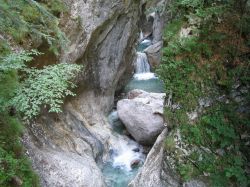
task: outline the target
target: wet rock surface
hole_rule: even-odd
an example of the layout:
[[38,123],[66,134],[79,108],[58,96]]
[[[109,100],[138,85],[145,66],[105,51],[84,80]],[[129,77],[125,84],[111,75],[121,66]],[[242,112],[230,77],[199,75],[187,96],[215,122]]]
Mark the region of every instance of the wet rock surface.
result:
[[138,166],[141,162],[141,160],[137,159],[138,160],[133,160],[130,164],[131,168],[135,168],[138,167]]
[[164,120],[162,116],[163,112],[163,105],[165,94],[163,93],[150,93],[140,90],[134,90],[129,93],[131,99],[124,99],[119,101],[117,105],[117,109],[119,117],[126,127],[129,133],[134,137],[136,141],[143,145],[152,145],[156,139],[159,134],[160,134],[164,127]]

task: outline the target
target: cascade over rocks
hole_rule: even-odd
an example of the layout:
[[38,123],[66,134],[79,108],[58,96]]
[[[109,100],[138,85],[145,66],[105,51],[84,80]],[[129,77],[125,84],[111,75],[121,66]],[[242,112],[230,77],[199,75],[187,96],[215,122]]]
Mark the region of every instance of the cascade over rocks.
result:
[[130,99],[125,99],[118,101],[117,105],[117,109],[119,117],[126,127],[128,131],[138,143],[145,145],[153,145],[158,135],[160,134],[164,127],[163,110],[163,105],[164,101],[165,93],[150,93],[140,90],[133,90],[128,93]]
[[111,145],[115,145],[116,139],[112,133],[105,115],[109,112],[112,107],[115,91],[119,82],[124,84],[133,71],[133,62],[135,55],[134,47],[137,40],[135,33],[139,33],[138,22],[141,12],[141,8],[140,1],[128,0],[129,1],[117,0],[116,2],[110,1],[93,1],[71,0],[64,0],[68,6],[69,14],[62,15],[61,22],[64,31],[69,39],[68,50],[61,52],[59,60],[61,62],[85,64],[86,70],[78,79],[78,85],[77,96],[73,98],[68,98],[63,107],[63,112],[60,114],[49,114],[45,111],[38,120],[30,124],[28,130],[23,139],[23,143],[27,149],[27,154],[31,158],[33,167],[39,175],[42,186],[68,186],[101,187],[106,186],[104,179],[100,170],[97,165],[97,161],[108,159],[108,151]]

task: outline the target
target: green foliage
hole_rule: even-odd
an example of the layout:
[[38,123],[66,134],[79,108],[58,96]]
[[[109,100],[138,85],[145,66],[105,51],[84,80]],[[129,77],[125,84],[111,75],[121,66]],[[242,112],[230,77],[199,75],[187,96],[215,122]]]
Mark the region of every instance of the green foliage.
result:
[[[171,2],[170,7],[173,15],[175,15],[164,31],[164,43],[162,63],[156,71],[165,84],[166,93],[173,95],[173,102],[180,105],[180,109],[166,108],[164,113],[171,127],[175,127],[165,141],[165,148],[172,164],[184,181],[199,177],[205,178],[209,181],[211,186],[248,186],[250,183],[246,170],[249,159],[249,153],[246,142],[250,139],[241,139],[243,134],[249,134],[250,130],[250,125],[249,113],[239,113],[238,109],[242,107],[242,103],[235,102],[231,97],[232,87],[236,80],[245,86],[249,85],[249,57],[243,55],[250,49],[245,39],[249,39],[249,32],[246,31],[249,26],[247,17],[249,17],[250,13],[247,5],[240,8],[239,4],[245,3],[242,1],[226,0],[222,1],[212,0],[207,1],[199,0],[179,0]],[[201,110],[199,106],[198,99],[208,97],[215,101],[214,106]],[[199,112],[200,117],[194,121],[190,121],[187,116],[187,112],[195,111]],[[249,106],[249,91],[240,94],[245,98],[245,105]],[[224,94],[228,99],[228,103],[217,102],[217,98]],[[184,29],[192,31],[186,36],[182,34]],[[180,135],[179,141],[173,142],[173,137],[177,137]]]
[[175,149],[175,142],[173,138],[174,137],[168,136],[165,141],[165,148],[170,151],[173,152]]
[[11,184],[13,180],[14,177],[19,176],[23,179],[24,179],[22,187],[23,186],[39,186],[37,176],[33,173],[32,172],[30,165],[30,164],[27,159],[24,158],[18,159],[12,154],[5,151],[4,149],[0,148],[0,159],[2,166],[2,167],[0,170],[0,185],[3,186],[12,186]]
[[177,39],[178,38],[178,34],[180,30],[183,25],[184,24],[182,20],[174,20],[166,26],[165,30],[164,35],[163,37],[165,42],[170,42],[173,38]]
[[202,6],[203,6],[204,2],[203,0],[177,0],[177,5],[184,7],[198,8]]
[[33,46],[45,41],[49,44],[51,50],[57,55],[67,45],[67,40],[64,33],[60,30],[58,18],[61,12],[67,11],[65,6],[61,0],[43,0],[39,1],[31,0],[0,0],[0,95],[0,186],[13,186],[16,178],[21,179],[24,187],[39,186],[39,181],[37,176],[32,170],[31,165],[24,153],[23,147],[20,141],[24,128],[20,121],[22,114],[25,119],[29,119],[39,114],[41,107],[49,107],[49,111],[54,112],[61,112],[60,107],[65,96],[74,95],[70,90],[76,86],[72,83],[80,70],[80,66],[71,64],[60,64],[39,69],[32,68],[31,62],[35,60],[34,56],[42,54],[34,49],[17,52],[17,48],[26,48],[29,46]]
[[[248,161],[246,156],[240,151],[248,148],[245,142],[240,140],[239,131],[245,129],[249,124],[249,116],[241,116],[239,119],[239,114],[235,112],[234,105],[225,104],[219,104],[209,109],[195,124],[189,124],[185,123],[180,125],[181,142],[182,146],[177,146],[176,142],[173,143],[172,135],[166,138],[165,148],[169,154],[175,161],[176,168],[183,180],[189,180],[194,177],[197,177],[203,174],[210,177],[211,186],[227,186],[231,184],[238,186],[248,186],[250,181],[245,169]],[[189,153],[180,155],[176,154],[183,149],[187,149]],[[241,127],[243,129],[237,129],[237,127]]]
[[[172,110],[169,108],[165,108],[164,113],[165,116],[167,116],[166,121],[167,119],[167,124],[172,127],[175,127],[179,125],[177,124],[182,124],[187,122],[188,121],[188,117],[187,117],[186,113],[183,112],[183,110]],[[178,115],[178,119],[177,117]]]
[[[203,50],[204,44],[199,45],[199,44],[195,38],[190,38],[185,40],[170,42],[167,47],[163,49],[164,56],[161,60],[166,63],[160,65],[160,67],[156,71],[161,78],[165,84],[167,94],[174,92],[173,93],[175,98],[178,103],[182,105],[182,107],[190,109],[194,109],[197,105],[197,100],[200,96],[208,93],[207,89],[203,87],[204,81],[201,77],[205,76],[207,71],[206,71],[208,67],[201,67],[204,69],[200,69],[197,64],[192,61],[198,61],[197,54],[200,54]],[[175,58],[177,55],[184,55],[185,58],[179,60]],[[209,78],[206,82],[210,82]],[[188,96],[188,103],[186,99]],[[183,54],[187,54],[191,56],[189,56]],[[196,79],[196,81],[193,80]]]
[[210,148],[214,149],[217,148],[225,148],[232,145],[235,141],[239,140],[233,127],[233,125],[237,125],[235,124],[231,124],[226,121],[227,116],[224,116],[227,111],[222,111],[221,109],[217,111],[214,108],[212,109],[216,111],[213,111],[209,114],[202,116],[202,117],[199,122],[200,123],[199,125],[191,126],[184,125],[182,130],[185,135],[191,135],[186,137],[186,138],[189,143],[199,145],[206,146],[210,145]]
[[[22,51],[18,53],[11,53],[5,57],[1,58],[0,65],[0,80],[2,87],[0,94],[1,111],[5,110],[9,107],[14,106],[17,111],[22,113],[25,119],[30,119],[40,114],[41,107],[49,107],[49,112],[61,112],[60,107],[65,97],[70,95],[72,96],[76,95],[69,90],[75,88],[73,80],[79,72],[81,68],[81,66],[74,64],[68,64],[64,63],[56,65],[50,66],[45,67],[42,69],[27,68],[26,63],[33,60],[33,55],[37,55],[42,54],[35,50],[29,51]],[[22,81],[18,83],[19,79],[17,75],[17,70],[22,72]]]
[[182,178],[186,181],[190,180],[191,178],[192,180],[193,172],[194,168],[192,164],[188,163],[186,164],[182,164],[177,166],[177,172],[178,170]]
[[[31,38],[32,39],[45,39],[51,47],[51,50],[56,54],[58,54],[58,50],[64,47],[67,40],[63,32],[58,28],[59,20],[51,13],[60,11],[58,9],[64,5],[58,0],[53,3],[49,2],[45,3],[46,4],[41,4],[36,1],[32,0],[18,0],[20,1],[12,0],[0,0],[0,11],[1,15],[0,20],[0,25],[1,31],[6,35],[10,35],[16,42],[23,43],[25,39]],[[1,41],[5,41],[2,38]],[[60,12],[64,10],[63,8]]]
[[10,72],[1,75],[0,73],[0,113],[6,110],[9,100],[14,96],[14,92],[15,90],[18,86],[18,79],[17,72],[15,71],[8,71]]
[[[60,112],[60,106],[63,102],[63,97],[70,95],[75,95],[69,90],[76,86],[72,83],[73,79],[80,70],[80,66],[69,64],[61,64],[53,66],[49,66],[39,70],[31,68],[27,68],[27,63],[33,60],[33,55],[40,55],[41,53],[35,50],[16,52],[11,52],[9,42],[3,38],[0,40],[4,42],[0,46],[1,51],[0,58],[0,80],[2,85],[0,96],[1,110],[3,111],[7,109],[10,105],[15,106],[17,110],[24,114],[25,118],[30,118],[38,115],[40,111],[40,106],[50,107],[49,112]],[[27,37],[34,38],[41,38],[46,39],[52,50],[57,54],[59,49],[64,47],[66,39],[64,35],[60,30],[58,26],[58,21],[54,14],[56,14],[66,10],[65,7],[60,0],[53,1],[43,1],[39,3],[33,0],[22,0],[18,1],[8,0],[9,1],[0,0],[0,11],[1,15],[0,20],[0,27],[4,35],[9,35],[18,42],[27,39]],[[23,77],[18,77],[19,73]],[[17,83],[21,80],[20,84]],[[8,85],[14,85],[9,87]]]
[[5,112],[1,112],[0,127],[1,131],[0,132],[0,186],[13,186],[13,181],[14,177],[18,177],[22,180],[23,184],[22,186],[35,186],[33,187],[39,186],[39,181],[37,175],[32,171],[31,164],[25,156],[22,147],[19,137],[23,131],[23,127],[19,121],[15,118],[10,116]]
[[75,64],[62,64],[64,63],[56,65],[48,66],[41,70],[35,69],[31,69],[27,71],[28,76],[25,80],[20,86],[17,91],[14,98],[12,99],[11,104],[16,107],[17,110],[24,114],[25,118],[31,119],[39,114],[41,106],[49,107],[49,112],[61,112],[60,106],[63,102],[64,98],[69,95],[74,96],[75,94],[69,90],[76,87],[72,80],[80,70],[80,66]]
[[22,51],[18,53],[11,53],[4,57],[0,58],[0,76],[2,71],[3,72],[14,70],[18,70],[22,69],[26,67],[26,62],[29,62],[34,59],[33,58],[32,55],[37,55],[42,54],[35,50],[30,50],[32,51]]
[[226,9],[231,1],[231,0],[220,1],[214,0],[207,0],[209,1],[201,0],[176,0],[175,2],[171,3],[171,7],[170,7],[174,12],[177,17],[185,17],[189,19],[192,18],[199,18],[203,19],[202,22],[204,23],[208,21],[214,21],[210,18],[214,17],[212,18],[219,16],[222,12],[223,14],[224,9]]
[[[49,112],[61,112],[60,106],[63,102],[64,98],[69,95],[74,96],[74,93],[69,90],[75,88],[76,85],[72,82],[81,68],[81,66],[74,64],[68,64],[64,63],[56,65],[50,66],[45,67],[42,69],[27,68],[27,62],[33,61],[33,55],[39,55],[40,53],[35,50],[31,50],[30,52],[26,51],[22,51],[18,53],[12,53],[6,56],[1,58],[0,65],[0,82],[2,83],[0,87],[2,87],[0,94],[1,111],[3,111],[10,106],[15,106],[16,109],[23,114],[25,119],[30,119],[38,115],[42,106],[45,107],[49,107]],[[18,84],[17,70],[22,72],[22,81]]]
[[[17,70],[25,67],[24,61],[28,61],[32,59],[31,55],[37,52],[31,51],[33,52],[23,52],[16,54],[7,55],[5,58],[1,58],[0,67],[1,67],[0,74],[0,130],[0,186],[13,186],[12,182],[14,177],[20,178],[23,182],[23,186],[39,186],[38,178],[32,170],[31,165],[25,156],[22,149],[22,145],[20,141],[20,137],[23,131],[23,127],[20,122],[16,117],[11,117],[8,113],[11,109],[8,104],[15,94],[15,90],[19,87],[19,79]],[[15,111],[13,107],[12,110],[14,116]]]
[[54,1],[47,0],[43,0],[42,3],[45,6],[55,15],[56,15],[62,12],[66,12],[67,10],[67,9],[64,3],[60,0],[52,0]]

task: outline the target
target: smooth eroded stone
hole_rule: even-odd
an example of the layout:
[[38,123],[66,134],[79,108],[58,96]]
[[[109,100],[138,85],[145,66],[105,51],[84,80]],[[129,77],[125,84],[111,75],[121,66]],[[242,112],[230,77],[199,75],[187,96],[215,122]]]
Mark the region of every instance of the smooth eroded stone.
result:
[[143,145],[152,145],[155,141],[158,135],[160,134],[164,127],[164,120],[162,115],[163,113],[163,105],[165,94],[163,93],[150,93],[140,90],[133,90],[128,94],[136,97],[130,97],[133,99],[124,99],[119,101],[117,105],[117,109],[119,117],[126,127],[128,131],[136,141]]

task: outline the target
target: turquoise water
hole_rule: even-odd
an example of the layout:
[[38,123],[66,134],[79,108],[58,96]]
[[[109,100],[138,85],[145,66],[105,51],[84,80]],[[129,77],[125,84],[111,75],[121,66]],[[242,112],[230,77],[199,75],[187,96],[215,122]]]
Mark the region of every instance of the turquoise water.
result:
[[159,79],[157,78],[153,78],[145,80],[140,80],[133,78],[126,87],[125,86],[124,92],[127,92],[126,93],[134,89],[140,89],[149,92],[160,93],[164,93],[164,86],[163,82]]
[[140,52],[141,52],[152,44],[150,40],[144,40],[144,41],[140,43],[137,47],[137,51]]
[[[130,181],[134,178],[138,171],[139,166],[141,166],[145,159],[145,154],[142,153],[144,148],[134,141],[127,138],[122,138],[125,136],[119,136],[116,142],[116,145],[109,151],[110,160],[102,165],[102,172],[105,178],[105,181],[108,187],[127,187]],[[125,129],[124,125],[122,123],[119,119],[118,114],[116,110],[113,110],[108,117],[109,122],[113,130],[114,131],[119,134],[123,134],[123,132]],[[131,164],[133,161],[137,161],[141,162],[136,166],[138,167],[132,167]]]
[[135,176],[138,171],[138,168],[136,168],[130,171],[125,170],[119,167],[114,168],[111,162],[109,162],[105,164],[103,169],[103,173],[105,177],[107,186],[110,187],[127,187],[129,183]]
[[[102,169],[103,174],[105,178],[106,183],[108,187],[127,187],[129,183],[136,175],[139,169],[142,165],[144,161],[146,156],[143,152],[143,147],[134,141],[129,139],[124,134],[125,127],[118,117],[117,111],[112,111],[108,117],[109,122],[114,133],[117,133],[117,139],[115,143],[109,153],[110,159],[109,161],[103,164]],[[150,72],[150,66],[147,57],[145,53],[140,53],[146,48],[151,45],[151,40],[145,39],[139,45],[137,49],[137,58],[135,72],[134,76],[128,84],[124,89],[125,93],[135,89],[140,89],[149,92],[160,93],[164,92],[164,85],[162,81],[155,76],[155,74]],[[134,168],[132,163],[137,163],[136,167]]]
[[119,134],[123,134],[124,130],[126,130],[126,129],[124,125],[121,121],[118,116],[117,111],[112,111],[108,117],[108,119],[113,131]]

